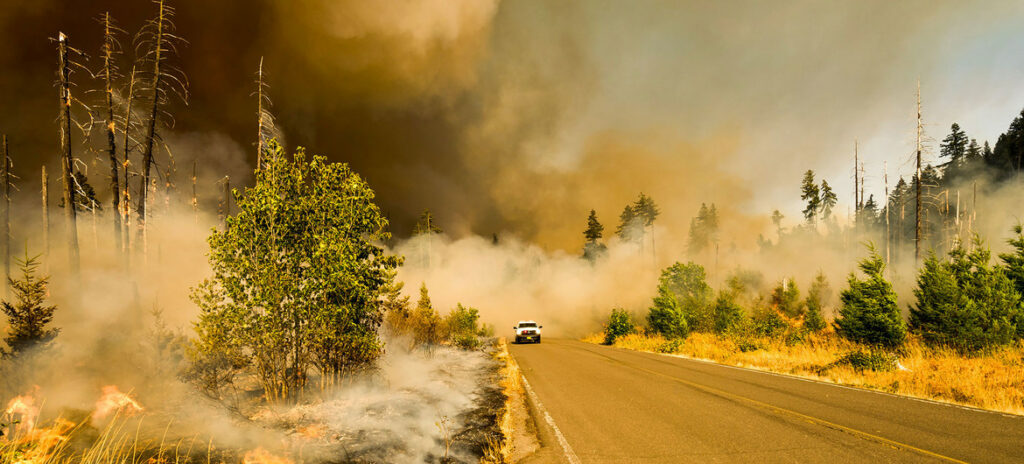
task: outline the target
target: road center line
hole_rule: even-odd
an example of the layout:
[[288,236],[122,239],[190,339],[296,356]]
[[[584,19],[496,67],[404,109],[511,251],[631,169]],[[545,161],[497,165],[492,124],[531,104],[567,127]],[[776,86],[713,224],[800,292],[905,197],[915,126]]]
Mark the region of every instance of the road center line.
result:
[[786,415],[807,421],[828,428],[847,433],[865,440],[872,441],[898,449],[902,449],[948,462],[967,464],[964,461],[875,435],[818,418],[731,393],[660,372],[632,365],[620,360],[596,352],[590,351],[594,354],[617,364],[640,371],[666,378],[712,395],[745,403],[758,408],[772,412],[778,415]]
[[545,420],[554,432],[558,441],[564,452],[564,455],[571,464],[581,464],[581,462],[548,412],[542,404],[539,398],[531,387],[524,374],[522,380],[528,394],[536,406],[539,412],[543,415]]

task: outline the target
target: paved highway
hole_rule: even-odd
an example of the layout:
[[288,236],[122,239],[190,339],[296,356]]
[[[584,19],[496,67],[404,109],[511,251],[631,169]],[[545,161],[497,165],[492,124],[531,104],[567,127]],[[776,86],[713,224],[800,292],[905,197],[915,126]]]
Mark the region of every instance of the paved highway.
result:
[[785,462],[873,463],[880,462],[1024,462],[1024,418],[930,402],[686,359],[587,344],[578,341],[546,339],[542,344],[510,346],[526,380],[528,398],[543,447],[537,454],[525,460],[528,464],[549,462],[588,463]]

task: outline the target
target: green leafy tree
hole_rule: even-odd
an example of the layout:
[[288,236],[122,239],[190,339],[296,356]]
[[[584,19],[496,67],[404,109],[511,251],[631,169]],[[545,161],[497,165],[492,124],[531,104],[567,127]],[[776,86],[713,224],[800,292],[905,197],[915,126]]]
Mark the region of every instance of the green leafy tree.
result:
[[648,325],[655,332],[669,338],[684,338],[689,334],[690,330],[686,315],[677,298],[669,289],[667,285],[658,285],[658,295],[653,300],[653,304],[648,313]]
[[659,279],[658,296],[654,304],[658,307],[658,300],[670,296],[676,300],[690,330],[709,332],[713,330],[713,310],[712,305],[713,291],[706,281],[706,272],[702,265],[691,262],[684,264],[678,262],[663,270]]
[[906,327],[897,304],[897,298],[890,282],[885,279],[884,274],[885,263],[873,245],[869,245],[870,256],[860,261],[859,266],[866,278],[860,279],[852,272],[848,279],[849,287],[840,294],[841,305],[838,318],[834,322],[838,334],[848,340],[886,348],[895,348],[904,342],[906,335]]
[[819,272],[816,276],[810,287],[805,303],[806,311],[804,318],[804,327],[813,332],[820,332],[827,326],[823,313],[831,298],[832,291],[823,272]]
[[587,226],[584,235],[586,241],[584,245],[583,258],[593,261],[606,253],[606,246],[599,242],[603,235],[604,226],[598,220],[595,210],[591,210],[588,217]]
[[918,285],[914,292],[918,303],[911,309],[909,326],[911,331],[920,335],[927,344],[947,346],[968,353],[1011,343],[1017,336],[1017,322],[1021,320],[1021,298],[1013,283],[1000,267],[994,267],[989,264],[990,252],[976,237],[974,247],[970,252],[959,246],[950,251],[948,260],[940,260],[933,254],[927,258],[918,277]]
[[611,346],[618,337],[634,333],[635,329],[635,325],[630,314],[622,308],[614,308],[605,327],[605,338],[604,343]]
[[47,287],[49,280],[49,276],[38,276],[38,262],[36,257],[30,257],[26,254],[25,259],[16,259],[23,275],[21,279],[7,278],[16,299],[13,303],[5,299],[0,306],[7,319],[8,332],[3,341],[10,347],[8,351],[0,350],[5,357],[17,357],[35,349],[41,349],[47,347],[59,333],[59,329],[50,327],[57,307],[44,304],[48,293]]
[[214,230],[208,240],[210,247],[209,260],[214,274],[193,290],[191,297],[200,309],[197,350],[221,349],[235,350],[248,356],[269,401],[295,399],[305,387],[310,369],[315,366],[323,389],[338,382],[344,374],[369,366],[380,354],[383,347],[377,333],[382,317],[381,293],[391,280],[401,258],[391,256],[377,244],[389,239],[388,222],[374,202],[374,191],[344,163],[330,163],[319,155],[307,160],[302,149],[289,158],[275,141],[269,142],[269,163],[256,173],[256,184],[242,194],[235,192],[238,214],[227,219],[224,231]]
[[774,288],[769,301],[783,314],[791,318],[796,318],[802,316],[805,310],[803,303],[800,299],[800,294],[799,289],[794,279],[788,278],[782,281]]
[[822,218],[827,221],[832,218],[832,212],[837,203],[837,196],[828,183],[823,179],[820,191],[821,205],[821,210]]
[[821,207],[820,189],[815,182],[813,170],[808,170],[804,175],[801,190],[801,199],[806,202],[806,206],[803,212],[805,218],[808,224],[816,224],[816,219]]

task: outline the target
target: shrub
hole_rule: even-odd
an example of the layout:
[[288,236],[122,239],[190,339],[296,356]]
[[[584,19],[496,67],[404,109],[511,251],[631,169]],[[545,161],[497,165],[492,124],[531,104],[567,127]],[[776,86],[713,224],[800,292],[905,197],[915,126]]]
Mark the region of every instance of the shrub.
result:
[[648,315],[648,324],[651,330],[668,338],[684,338],[688,335],[690,330],[688,322],[679,302],[665,287],[659,286],[659,296],[654,299],[654,304],[650,309]]
[[658,352],[671,354],[676,353],[680,351],[684,342],[683,339],[678,338],[674,338],[666,341],[657,348]]
[[743,310],[735,301],[733,295],[726,293],[721,293],[716,301],[714,308],[714,329],[716,333],[724,333],[742,324],[745,316]]
[[1013,342],[1017,334],[1016,321],[1020,316],[1020,297],[1010,280],[1001,268],[989,266],[990,252],[978,240],[974,249],[968,252],[961,247],[954,248],[949,254],[950,259],[941,261],[933,254],[927,258],[918,277],[918,285],[914,292],[917,299],[916,307],[911,308],[910,329],[921,336],[925,343],[950,347],[964,353],[975,352]]
[[839,316],[835,322],[837,333],[848,340],[881,347],[892,348],[902,344],[906,336],[906,327],[897,304],[896,294],[883,274],[885,263],[873,246],[869,245],[870,256],[861,261],[859,266],[866,277],[863,281],[851,273],[848,280],[849,288],[843,291],[840,298],[842,303]]
[[764,308],[756,314],[753,321],[752,328],[755,334],[766,337],[777,337],[782,335],[789,328],[789,324],[778,312],[771,308]]
[[883,352],[866,352],[858,350],[849,352],[833,363],[833,365],[846,365],[851,367],[859,372],[866,370],[877,371],[891,371],[896,367],[897,359],[895,355]]
[[623,309],[617,308],[613,309],[608,322],[605,328],[605,344],[609,345],[613,344],[616,338],[633,333],[635,330],[635,325],[630,314]]
[[480,347],[480,341],[478,335],[480,329],[478,326],[479,315],[477,309],[464,307],[461,303],[457,303],[456,308],[452,310],[446,318],[445,325],[448,332],[448,336],[453,344],[458,347],[464,349],[474,349]]
[[742,338],[735,341],[737,348],[740,352],[747,352],[759,350],[765,348],[761,344],[751,339],[747,338]]

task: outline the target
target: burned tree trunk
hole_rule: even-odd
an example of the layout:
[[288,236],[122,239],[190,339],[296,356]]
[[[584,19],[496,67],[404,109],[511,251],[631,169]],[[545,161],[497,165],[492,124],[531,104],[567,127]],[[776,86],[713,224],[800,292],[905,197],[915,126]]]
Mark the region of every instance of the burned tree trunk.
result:
[[146,122],[146,133],[144,144],[142,175],[140,185],[140,195],[137,208],[137,222],[140,232],[144,234],[146,225],[146,213],[148,192],[150,183],[150,173],[153,160],[153,155],[156,133],[156,128],[160,99],[160,89],[162,74],[161,68],[163,57],[165,17],[164,2],[160,0],[158,14],[155,25],[156,29],[154,38],[153,57],[153,71],[151,84],[151,106]]
[[120,217],[120,201],[119,171],[115,140],[115,125],[113,100],[112,75],[113,70],[112,61],[114,50],[114,38],[110,15],[108,11],[104,16],[103,74],[105,89],[107,116],[106,127],[109,159],[111,172],[110,177],[111,198],[114,233],[115,249],[122,250],[122,229]]
[[62,152],[61,161],[63,185],[63,194],[69,252],[70,268],[73,273],[77,273],[79,269],[80,257],[77,232],[75,190],[73,186],[72,172],[73,166],[71,138],[71,108],[72,100],[70,92],[70,66],[68,60],[68,39],[63,33],[59,33],[58,41],[60,102],[61,106],[61,132]]
[[199,220],[198,215],[197,185],[197,161],[194,159],[191,179],[192,183],[192,190],[191,205],[193,210],[195,223],[198,224]]
[[922,125],[921,108],[920,81],[918,81],[917,98],[917,127],[916,150],[916,167],[915,171],[916,181],[916,190],[915,195],[916,199],[915,216],[915,265],[920,262],[920,252],[922,236],[922,202],[921,198],[922,176],[922,170],[921,166],[922,160]]
[[42,233],[44,253],[44,262],[48,264],[50,246],[49,235],[49,222],[48,199],[48,177],[45,164],[41,169],[41,188],[42,210],[42,221],[43,229]]
[[126,253],[131,250],[130,218],[131,210],[130,181],[129,168],[131,117],[131,113],[134,96],[136,79],[136,68],[133,66],[130,76],[125,109],[122,143],[123,151],[122,170],[124,173],[124,187],[121,194],[121,201],[124,207],[117,213],[122,215],[123,249]]
[[11,202],[10,195],[10,172],[11,164],[8,149],[7,135],[3,135],[2,139],[3,157],[3,165],[0,173],[3,183],[3,202],[2,209],[3,233],[2,254],[4,265],[4,284],[7,293],[10,289],[9,285],[10,271],[10,253],[11,240],[10,217]]
[[226,231],[226,224],[227,218],[230,214],[230,180],[228,176],[223,177],[223,192],[222,199],[219,206],[219,218]]

